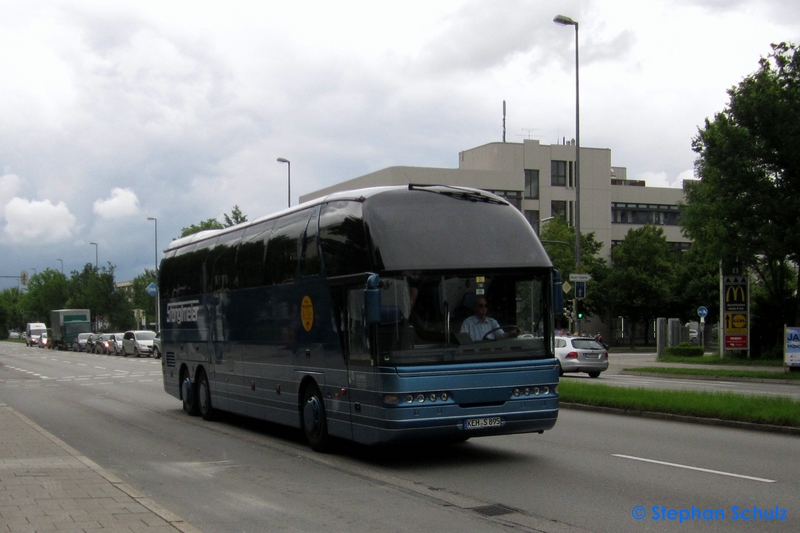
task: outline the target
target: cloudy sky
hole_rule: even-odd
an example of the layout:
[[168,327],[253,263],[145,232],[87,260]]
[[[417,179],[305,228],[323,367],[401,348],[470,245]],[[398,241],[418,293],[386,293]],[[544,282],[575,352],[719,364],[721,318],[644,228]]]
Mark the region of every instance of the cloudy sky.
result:
[[[690,141],[704,120],[725,107],[728,89],[755,70],[773,42],[800,42],[800,4],[794,0],[481,0],[328,1],[4,0],[0,2],[0,276],[62,268],[67,273],[95,260],[95,241],[100,265],[114,264],[118,280],[131,279],[155,263],[155,225],[148,217],[157,218],[159,251],[187,225],[228,213],[237,204],[251,220],[287,206],[287,166],[276,161],[279,156],[291,160],[293,204],[301,194],[392,165],[457,167],[459,151],[502,139],[502,101],[507,101],[507,142],[533,137],[548,145],[574,136],[574,28],[553,24],[554,15],[563,14],[580,22],[581,141],[584,146],[611,148],[613,165],[628,167],[628,178],[645,179],[649,186],[678,187],[682,178],[691,177],[694,159]],[[0,288],[16,286],[17,280],[2,278]]]

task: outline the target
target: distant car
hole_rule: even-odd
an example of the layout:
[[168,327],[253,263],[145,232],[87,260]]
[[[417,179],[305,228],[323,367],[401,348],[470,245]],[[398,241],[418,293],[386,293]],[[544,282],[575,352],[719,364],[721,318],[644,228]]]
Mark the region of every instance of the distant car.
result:
[[128,331],[123,334],[123,356],[132,355],[139,357],[142,355],[149,356],[153,351],[153,343],[155,336],[155,332],[148,330],[139,330],[135,331]]
[[108,352],[110,354],[118,355],[122,354],[123,348],[123,344],[122,344],[124,333],[112,333],[109,343]]
[[42,332],[39,337],[37,341],[37,346],[40,348],[47,348],[48,346],[48,333],[46,332]]
[[597,378],[604,371],[608,369],[608,352],[604,345],[593,338],[584,337],[555,336],[555,354],[559,363],[561,376],[565,373],[586,372],[591,378]]
[[87,353],[94,352],[95,346],[96,341],[99,339],[100,335],[99,333],[92,333],[87,338],[84,349]]
[[108,333],[104,333],[99,336],[95,341],[94,352],[97,354],[109,354],[109,348],[111,345],[111,340],[112,334]]
[[9,339],[20,339],[20,333],[16,331],[9,331]]
[[94,335],[91,333],[80,333],[76,338],[75,342],[73,344],[73,351],[77,352],[80,351],[86,351],[87,341],[89,337]]
[[158,332],[155,337],[153,341],[153,357],[159,359],[160,359],[162,354],[161,351],[161,334],[162,333]]

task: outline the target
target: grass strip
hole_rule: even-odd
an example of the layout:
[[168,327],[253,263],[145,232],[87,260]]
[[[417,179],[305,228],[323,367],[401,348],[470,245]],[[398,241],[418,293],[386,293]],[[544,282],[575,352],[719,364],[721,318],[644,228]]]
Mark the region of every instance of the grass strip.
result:
[[657,358],[657,362],[715,365],[757,366],[767,366],[782,367],[784,363],[782,359],[764,359],[720,358],[718,355],[714,356],[709,355],[700,357],[684,357],[663,355]]
[[766,371],[738,370],[712,369],[705,369],[670,367],[630,367],[623,370],[634,372],[642,372],[662,374],[691,375],[709,377],[728,378],[769,379],[791,381],[800,381],[800,372],[793,372],[789,373]]
[[788,397],[774,397],[746,395],[724,392],[681,391],[654,390],[639,388],[620,387],[561,380],[559,387],[560,401],[637,411],[644,411],[782,426],[800,427],[800,402]]

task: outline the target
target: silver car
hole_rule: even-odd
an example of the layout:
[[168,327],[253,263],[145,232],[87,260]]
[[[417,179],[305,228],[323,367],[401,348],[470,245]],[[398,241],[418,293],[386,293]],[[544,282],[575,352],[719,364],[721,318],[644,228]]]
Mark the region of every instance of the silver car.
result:
[[609,367],[607,348],[593,338],[585,337],[555,336],[555,354],[559,362],[561,376],[565,373],[586,372],[590,377],[596,378]]
[[155,337],[155,332],[147,330],[138,330],[134,331],[128,331],[123,334],[123,348],[122,352],[123,356],[134,355],[137,357],[144,355],[149,357],[153,351],[153,341]]

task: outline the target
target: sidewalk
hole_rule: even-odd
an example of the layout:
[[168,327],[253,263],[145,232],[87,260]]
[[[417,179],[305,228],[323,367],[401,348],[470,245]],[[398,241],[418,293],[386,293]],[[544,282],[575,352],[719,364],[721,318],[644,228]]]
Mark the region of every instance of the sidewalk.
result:
[[5,404],[0,403],[0,533],[23,532],[129,532],[200,533],[197,529],[143,495],[69,446]]
[[781,373],[785,372],[782,366],[766,366],[726,364],[714,365],[704,364],[700,363],[696,364],[686,363],[668,363],[658,362],[655,352],[651,353],[641,353],[609,352],[609,368],[607,372],[611,374],[619,374],[623,373],[624,369],[634,369],[641,366],[652,367],[666,367],[690,369],[727,370],[741,370],[767,372]]

